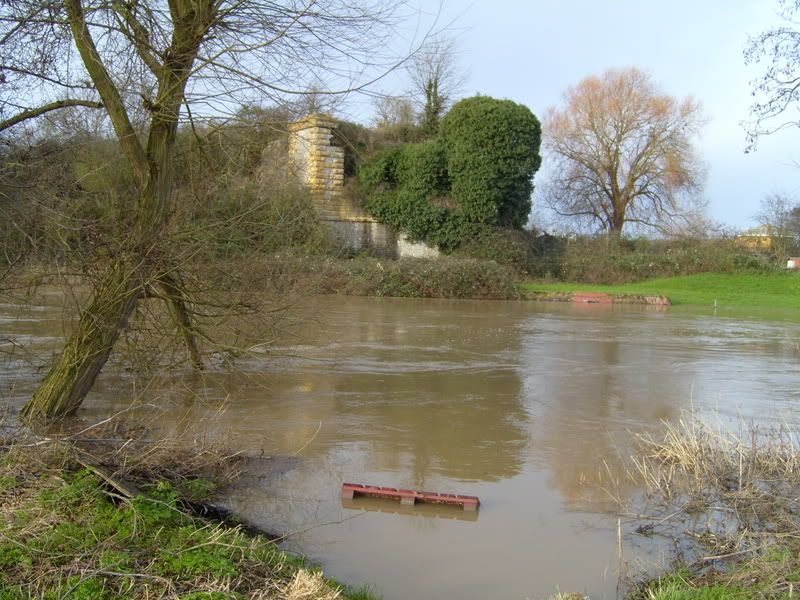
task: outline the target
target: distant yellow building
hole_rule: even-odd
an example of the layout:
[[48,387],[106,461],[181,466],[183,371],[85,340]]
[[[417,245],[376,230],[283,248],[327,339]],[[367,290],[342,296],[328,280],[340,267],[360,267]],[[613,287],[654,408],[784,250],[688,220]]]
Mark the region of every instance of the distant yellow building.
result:
[[783,233],[775,226],[766,224],[768,225],[762,225],[746,231],[736,236],[734,241],[740,246],[751,249],[773,250],[781,241],[785,244],[792,241],[794,236]]

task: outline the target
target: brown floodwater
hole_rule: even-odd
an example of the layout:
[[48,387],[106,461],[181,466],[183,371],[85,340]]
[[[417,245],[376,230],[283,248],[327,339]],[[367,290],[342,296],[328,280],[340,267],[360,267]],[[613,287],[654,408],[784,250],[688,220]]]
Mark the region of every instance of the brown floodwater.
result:
[[[80,414],[94,420],[128,406],[135,396],[166,426],[188,427],[197,422],[209,437],[235,449],[259,450],[277,459],[264,461],[264,471],[244,480],[226,500],[232,508],[267,530],[289,534],[285,546],[323,565],[329,574],[352,585],[366,583],[388,600],[407,598],[543,598],[558,590],[587,593],[593,598],[615,598],[619,562],[614,498],[637,494],[634,487],[616,482],[640,432],[657,432],[662,420],[673,420],[690,409],[719,419],[797,420],[800,395],[800,314],[630,308],[526,303],[329,297],[313,300],[306,326],[294,343],[241,363],[235,374],[213,369],[203,375],[161,375],[144,387],[120,367],[104,374]],[[59,346],[63,314],[54,307],[0,305],[0,350],[18,347],[0,367],[0,398],[18,409],[42,375],[34,366]],[[344,481],[474,495],[482,499],[479,513],[471,515],[451,507],[407,506],[376,500],[340,501],[340,485]],[[633,534],[634,523],[623,521],[623,562],[626,573],[657,566],[670,558],[669,545]]]

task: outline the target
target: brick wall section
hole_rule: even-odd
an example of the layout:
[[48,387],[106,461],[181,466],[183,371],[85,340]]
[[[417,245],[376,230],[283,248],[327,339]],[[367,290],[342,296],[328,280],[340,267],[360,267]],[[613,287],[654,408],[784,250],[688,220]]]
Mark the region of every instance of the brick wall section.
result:
[[312,114],[289,125],[289,149],[290,167],[302,183],[311,191],[313,204],[320,218],[326,221],[377,222],[374,218],[365,213],[344,191],[344,152],[342,148],[331,144],[336,123],[330,116],[322,114]]

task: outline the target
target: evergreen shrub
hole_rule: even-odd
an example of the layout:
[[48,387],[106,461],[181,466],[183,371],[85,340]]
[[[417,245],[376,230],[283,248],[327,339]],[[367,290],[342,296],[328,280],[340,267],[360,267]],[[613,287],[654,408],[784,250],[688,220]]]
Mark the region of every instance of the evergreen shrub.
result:
[[479,96],[458,102],[445,117],[438,137],[419,143],[392,147],[383,151],[361,167],[358,180],[366,196],[365,209],[375,217],[398,228],[415,240],[422,240],[448,252],[494,226],[523,228],[531,207],[532,179],[541,162],[539,151],[541,132],[539,121],[528,108],[510,101]]
[[539,150],[541,139],[541,127],[539,121],[526,106],[507,100],[499,100],[483,96],[478,96],[459,101],[442,121],[442,134],[447,151],[447,169],[452,182],[452,193],[470,220],[498,226],[521,229],[526,223],[531,209],[532,179],[541,164]]

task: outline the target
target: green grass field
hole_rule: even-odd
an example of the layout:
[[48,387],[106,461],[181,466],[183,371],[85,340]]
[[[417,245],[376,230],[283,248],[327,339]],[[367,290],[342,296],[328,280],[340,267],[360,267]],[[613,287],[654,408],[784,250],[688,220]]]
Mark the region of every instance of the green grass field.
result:
[[800,273],[786,273],[774,274],[705,274],[650,280],[628,284],[609,286],[589,285],[573,283],[524,283],[519,285],[522,290],[539,291],[596,291],[614,294],[665,295],[676,305],[713,305],[716,299],[719,306],[735,307],[800,308]]

